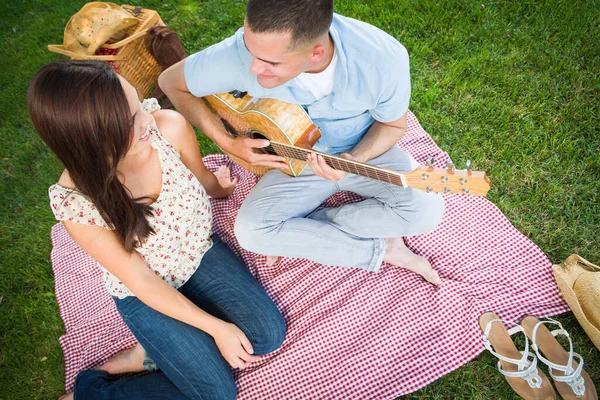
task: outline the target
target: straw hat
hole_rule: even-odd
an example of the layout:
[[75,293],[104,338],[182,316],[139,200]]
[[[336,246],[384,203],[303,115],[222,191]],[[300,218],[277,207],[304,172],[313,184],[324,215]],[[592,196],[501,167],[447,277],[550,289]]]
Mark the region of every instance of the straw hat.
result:
[[99,2],[89,2],[80,11],[73,15],[66,25],[64,33],[64,45],[66,49],[82,55],[93,55],[97,49],[114,35],[123,30],[139,23],[138,19],[133,17],[121,7],[113,3]]
[[563,264],[553,266],[553,274],[557,283],[561,293],[579,322],[596,347],[600,349],[600,301],[600,267],[595,265],[575,254],[567,258]]

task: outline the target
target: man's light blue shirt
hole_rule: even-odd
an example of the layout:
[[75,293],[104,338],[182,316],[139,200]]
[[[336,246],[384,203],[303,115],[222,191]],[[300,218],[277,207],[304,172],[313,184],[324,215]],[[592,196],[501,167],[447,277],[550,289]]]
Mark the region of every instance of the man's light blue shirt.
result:
[[333,21],[329,31],[334,43],[339,60],[335,68],[333,88],[330,94],[317,101],[311,92],[301,89],[293,79],[278,87],[269,89],[261,87],[255,76],[250,73],[250,65],[253,58],[245,46],[242,27],[233,36],[188,57],[184,65],[184,72],[186,83],[191,93],[198,97],[235,90],[244,91],[256,98],[271,98],[303,105],[314,123],[321,129],[322,137],[315,147],[321,151],[333,154],[351,150],[362,138],[374,121],[389,122],[397,120],[407,111],[410,99],[409,57],[405,48],[394,38],[376,27],[360,21],[334,14]]

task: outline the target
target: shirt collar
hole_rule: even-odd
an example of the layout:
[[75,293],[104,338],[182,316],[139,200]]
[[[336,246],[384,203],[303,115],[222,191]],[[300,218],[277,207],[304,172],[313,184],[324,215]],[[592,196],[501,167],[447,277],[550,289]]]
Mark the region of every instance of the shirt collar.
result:
[[[338,58],[334,73],[334,82],[332,92],[335,95],[343,95],[346,91],[348,80],[348,72],[347,59],[343,49],[343,45],[338,32],[334,25],[335,23],[335,13],[334,15],[334,19],[329,29],[329,33],[333,41],[336,53]],[[292,79],[281,86],[287,86],[295,88],[299,88],[295,83],[295,79]]]
[[334,79],[333,92],[336,95],[344,94],[346,91],[348,80],[348,67],[347,60],[339,34],[335,27],[336,17],[334,13],[334,18],[331,26],[329,30],[329,33],[333,41],[338,57],[337,65],[336,66]]

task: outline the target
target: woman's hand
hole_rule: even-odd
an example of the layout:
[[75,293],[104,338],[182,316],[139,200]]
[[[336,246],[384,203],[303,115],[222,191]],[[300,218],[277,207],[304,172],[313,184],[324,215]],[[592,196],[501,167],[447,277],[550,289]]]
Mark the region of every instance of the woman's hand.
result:
[[226,194],[222,197],[228,197],[233,191],[239,179],[237,176],[231,179],[231,175],[230,168],[223,165],[218,168],[216,172],[214,173],[219,183],[223,189]]
[[257,360],[260,357],[252,355],[253,349],[251,344],[244,333],[235,325],[231,323],[223,322],[215,332],[213,338],[221,354],[232,367],[242,369],[246,367],[251,363]]

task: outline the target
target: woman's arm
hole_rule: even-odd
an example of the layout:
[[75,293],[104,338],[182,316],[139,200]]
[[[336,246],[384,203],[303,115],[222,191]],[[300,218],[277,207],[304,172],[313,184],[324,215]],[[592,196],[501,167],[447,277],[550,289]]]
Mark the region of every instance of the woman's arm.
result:
[[160,110],[153,114],[159,130],[162,134],[180,154],[182,162],[187,166],[200,182],[210,196],[214,198],[220,198],[229,196],[237,184],[238,178],[230,179],[230,168],[222,166],[214,174],[203,164],[202,157],[195,133],[192,127],[181,114],[171,110]]
[[150,307],[166,315],[195,327],[207,333],[213,337],[225,359],[235,368],[243,368],[255,359],[251,345],[243,332],[233,325],[215,317],[199,308],[173,287],[166,283],[151,270],[137,252],[127,253],[114,232],[110,231],[98,226],[91,226],[68,221],[63,221],[64,226],[79,246],[117,278],[140,300]]

